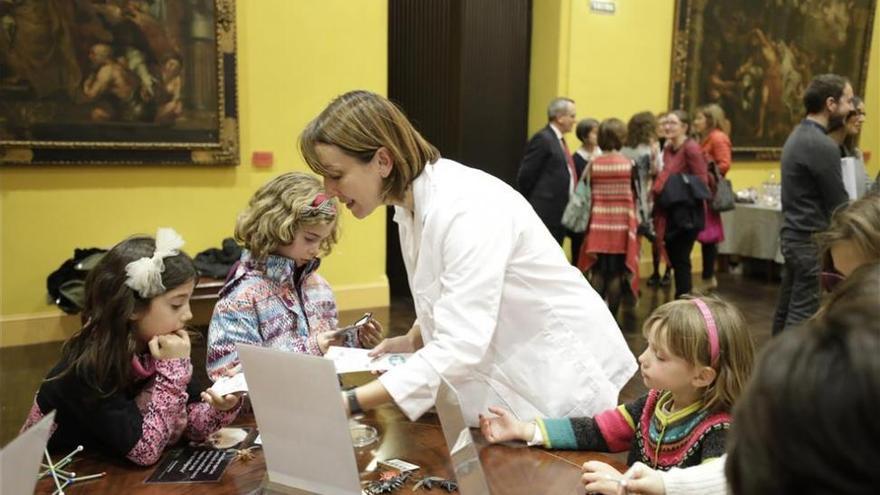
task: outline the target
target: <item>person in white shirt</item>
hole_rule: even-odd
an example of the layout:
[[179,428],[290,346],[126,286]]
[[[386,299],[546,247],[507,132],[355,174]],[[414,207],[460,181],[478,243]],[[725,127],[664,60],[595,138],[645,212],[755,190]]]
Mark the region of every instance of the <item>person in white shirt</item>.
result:
[[337,198],[360,220],[381,206],[393,204],[417,319],[406,335],[388,339],[373,350],[374,356],[389,352],[416,352],[407,361],[367,384],[342,394],[351,414],[393,401],[413,421],[433,406],[441,377],[458,390],[469,426],[478,425],[478,413],[493,404],[504,404],[520,417],[555,415],[593,415],[616,404],[619,391],[636,370],[636,362],[610,312],[577,269],[571,266],[555,241],[524,197],[499,179],[445,158],[415,130],[399,108],[382,96],[365,91],[353,91],[338,97],[301,132],[300,150],[312,170],[323,176],[326,192]]

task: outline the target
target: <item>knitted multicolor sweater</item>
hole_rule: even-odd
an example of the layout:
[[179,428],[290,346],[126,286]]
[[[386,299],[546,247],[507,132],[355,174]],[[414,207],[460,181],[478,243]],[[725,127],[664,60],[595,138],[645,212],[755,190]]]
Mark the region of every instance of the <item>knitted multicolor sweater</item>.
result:
[[537,423],[547,448],[618,452],[629,450],[628,465],[639,461],[660,470],[698,465],[707,460],[719,457],[724,454],[726,434],[732,418],[728,412],[711,412],[702,410],[702,403],[698,402],[676,412],[668,412],[672,401],[671,393],[651,389],[648,394],[631,403],[622,405],[591,418],[538,419]]

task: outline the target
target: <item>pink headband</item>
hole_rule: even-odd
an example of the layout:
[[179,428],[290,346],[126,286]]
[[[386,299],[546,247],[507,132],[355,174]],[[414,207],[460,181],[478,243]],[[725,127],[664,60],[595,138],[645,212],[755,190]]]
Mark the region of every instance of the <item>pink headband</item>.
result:
[[336,208],[334,203],[330,202],[331,197],[324,193],[318,193],[315,197],[310,205],[303,206],[301,209],[307,215],[315,215],[319,213],[323,213],[329,215],[336,215]]
[[318,193],[315,197],[311,205],[313,207],[318,207],[323,203],[329,199],[331,199],[326,194],[322,193]]
[[697,306],[705,321],[707,329],[707,336],[709,343],[711,365],[715,367],[717,363],[720,351],[718,333],[715,321],[711,312],[705,302],[698,298],[695,298],[690,300]]

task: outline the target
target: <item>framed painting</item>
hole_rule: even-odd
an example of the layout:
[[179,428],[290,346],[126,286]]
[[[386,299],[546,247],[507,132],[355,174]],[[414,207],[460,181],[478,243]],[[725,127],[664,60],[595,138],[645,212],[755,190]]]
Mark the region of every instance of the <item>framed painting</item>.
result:
[[237,114],[234,0],[0,0],[0,164],[238,164],[239,146]]
[[781,148],[790,131],[804,116],[801,94],[813,76],[824,73],[836,73],[849,78],[856,94],[864,96],[873,23],[877,0],[677,0],[675,18],[670,91],[670,102],[673,107],[692,111],[702,104],[717,103],[723,108],[731,124],[731,136],[735,158],[750,160],[776,160],[781,153]]

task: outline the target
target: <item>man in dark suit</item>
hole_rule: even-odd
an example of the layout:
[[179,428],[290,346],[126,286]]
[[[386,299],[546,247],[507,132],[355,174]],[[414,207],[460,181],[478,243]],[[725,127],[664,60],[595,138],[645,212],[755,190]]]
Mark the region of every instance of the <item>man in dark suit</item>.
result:
[[555,239],[561,244],[567,234],[572,240],[572,263],[576,263],[578,253],[575,246],[579,246],[584,234],[573,233],[561,225],[561,220],[567,203],[582,170],[577,169],[563,137],[567,133],[571,131],[576,121],[576,109],[573,99],[560,97],[552,100],[548,107],[548,125],[532,136],[528,144],[518,172],[517,181],[517,189],[525,196]]

